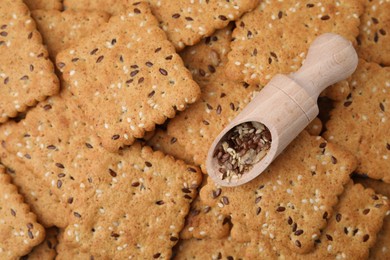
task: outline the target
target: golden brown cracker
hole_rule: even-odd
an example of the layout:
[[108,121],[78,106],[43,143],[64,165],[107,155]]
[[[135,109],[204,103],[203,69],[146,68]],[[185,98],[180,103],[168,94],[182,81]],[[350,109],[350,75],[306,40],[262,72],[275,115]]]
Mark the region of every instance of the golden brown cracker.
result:
[[[306,56],[310,43],[322,33],[331,32],[342,35],[352,42],[356,42],[355,38],[358,34],[359,18],[363,11],[361,1],[349,0],[336,1],[330,0],[313,2],[309,0],[296,2],[271,0],[264,2],[255,10],[243,16],[240,20],[236,21],[236,28],[233,33],[234,40],[231,45],[232,50],[228,56],[229,60],[227,64],[227,76],[236,81],[244,81],[250,84],[266,85],[275,74],[286,74],[298,70]],[[341,90],[336,87],[326,90],[330,96],[337,96]]]
[[[289,146],[261,175],[251,182],[234,188],[218,187],[211,181],[200,192],[202,200],[208,205],[218,205],[225,214],[231,216],[233,225],[232,234],[236,240],[243,240],[240,236],[246,236],[247,232],[243,233],[239,231],[254,230],[272,240],[278,241],[295,252],[302,253],[310,252],[314,247],[314,242],[320,235],[321,230],[326,227],[328,218],[332,215],[333,208],[338,202],[337,196],[343,192],[344,186],[350,180],[349,176],[356,167],[356,160],[352,155],[332,143],[328,143],[320,137],[311,136],[306,132],[302,132]],[[236,223],[247,226],[246,229],[235,231]],[[218,197],[213,196],[217,188],[222,190]]]
[[335,107],[330,113],[330,119],[326,124],[327,131],[324,134],[325,139],[332,141],[344,147],[352,153],[358,158],[358,165],[357,172],[361,174],[366,174],[370,177],[376,179],[381,179],[386,182],[390,183],[390,174],[388,170],[390,166],[390,137],[388,133],[390,126],[389,114],[390,108],[390,101],[389,97],[390,87],[390,68],[383,68],[374,63],[370,63],[360,60],[358,67],[349,82],[352,88],[351,93],[346,99],[340,102],[335,102]]
[[189,210],[190,203],[196,195],[196,188],[200,185],[201,175],[198,170],[159,152],[154,152],[148,147],[142,148],[139,144],[135,144],[128,149],[123,150],[121,154],[105,160],[100,179],[93,179],[87,186],[85,192],[77,194],[73,204],[73,213],[70,219],[70,225],[64,230],[64,241],[75,248],[79,247],[81,252],[87,252],[97,258],[120,258],[132,256],[134,258],[169,258],[171,254],[171,249],[177,242],[179,238],[179,233],[184,224],[184,219]]
[[38,222],[42,224],[46,228],[54,226],[65,228],[67,225],[67,218],[63,216],[66,215],[64,208],[60,206],[58,196],[51,191],[49,186],[43,182],[40,178],[36,178],[35,174],[16,158],[17,157],[5,149],[6,144],[5,141],[17,126],[15,122],[10,121],[0,126],[0,163],[6,167],[6,172],[12,179],[12,183],[18,187],[18,191],[24,198],[26,203],[30,206],[31,210],[37,217]]
[[317,241],[315,250],[307,254],[300,255],[290,251],[282,245],[272,245],[267,241],[261,238],[251,242],[246,252],[249,259],[267,257],[267,259],[359,259],[368,259],[369,249],[375,244],[376,234],[380,231],[384,217],[388,208],[388,200],[380,195],[375,194],[373,190],[366,189],[358,184],[353,186],[352,182],[347,185],[343,194],[341,195],[339,204],[335,208],[335,212],[332,217],[328,220],[328,224]]
[[[27,114],[26,118],[17,124],[10,126],[10,133],[6,139],[2,141],[2,146],[12,155],[11,159],[15,158],[31,171],[33,176],[39,180],[49,193],[56,195],[62,204],[58,206],[65,216],[68,209],[68,199],[71,197],[74,190],[73,184],[87,182],[85,174],[82,173],[89,162],[95,159],[88,154],[94,151],[94,148],[98,149],[99,143],[98,138],[91,134],[91,129],[85,126],[84,121],[79,116],[81,111],[79,109],[75,110],[71,104],[72,100],[71,96],[65,96],[67,92],[63,92],[60,96],[53,97],[44,102],[40,103]],[[91,164],[89,167],[93,174],[96,170],[92,168],[97,164]],[[9,165],[12,170],[13,165]]]
[[18,160],[8,153],[7,153],[6,157],[2,157],[1,161],[6,167],[6,171],[12,178],[13,184],[17,186],[20,194],[24,196],[26,202],[30,207],[32,212],[36,215],[39,222],[45,227],[50,227],[55,226],[64,228],[67,224],[66,211],[60,204],[60,199],[48,189],[48,187],[38,179],[36,177],[24,164],[19,162]]
[[10,117],[15,117],[20,112],[26,111],[27,107],[35,105],[37,102],[57,93],[59,89],[59,83],[54,71],[53,65],[49,59],[47,51],[42,44],[42,40],[28,9],[26,5],[20,0],[3,0],[0,6],[0,94],[0,123],[4,122]]
[[32,248],[42,242],[45,236],[45,230],[36,220],[36,216],[31,212],[28,205],[24,203],[23,198],[18,192],[16,187],[11,183],[11,179],[5,172],[5,168],[0,165],[0,188],[1,192],[0,197],[0,259],[17,259],[31,251]]
[[43,38],[43,41],[47,47],[51,58],[55,60],[56,55],[61,51],[79,42],[79,40],[85,36],[90,34],[108,21],[110,17],[108,13],[96,11],[77,11],[67,10],[63,12],[55,10],[37,10],[32,12],[32,16],[37,23],[37,27]]
[[[220,29],[228,25],[229,22],[237,19],[243,14],[253,9],[259,4],[259,0],[239,0],[227,1],[223,0],[207,1],[193,1],[183,0],[171,1],[149,0],[153,13],[159,21],[160,26],[167,34],[169,39],[175,46],[178,50],[183,49],[185,45],[193,45],[200,41],[201,39],[210,35],[217,29]],[[121,14],[134,3],[139,2],[134,0],[119,1],[115,0],[64,0],[65,8],[78,9],[103,10],[116,15]]]
[[53,193],[57,194],[61,200],[61,205],[72,210],[70,215],[63,214],[69,219],[69,224],[65,230],[65,243],[83,253],[90,253],[96,257],[111,258],[115,255],[120,258],[126,255],[149,258],[154,256],[169,257],[172,248],[177,242],[192,200],[196,197],[198,187],[202,176],[199,170],[160,152],[153,152],[151,148],[142,146],[138,143],[117,153],[109,153],[99,145],[99,140],[91,134],[91,128],[80,118],[80,110],[72,104],[72,98],[66,91],[60,96],[56,96],[39,105],[23,119],[5,141],[6,148],[35,173],[36,177],[51,188]]
[[[171,43],[166,39],[166,35],[158,26],[157,22],[146,3],[135,3],[125,15],[112,17],[109,23],[98,30],[93,36],[83,39],[76,45],[60,53],[57,57],[58,68],[63,72],[63,76],[84,112],[89,123],[93,125],[104,146],[112,152],[122,146],[132,144],[136,138],[141,138],[145,131],[152,131],[156,124],[162,124],[166,119],[174,116],[177,110],[181,111],[185,109],[187,104],[195,102],[199,95],[199,87],[192,79],[190,74],[183,64]],[[153,35],[153,41],[149,40]],[[97,105],[100,109],[96,110]]]
[[358,55],[367,61],[374,62],[388,66],[390,65],[390,2],[381,0],[364,0],[365,9],[361,19],[360,32],[358,38]]

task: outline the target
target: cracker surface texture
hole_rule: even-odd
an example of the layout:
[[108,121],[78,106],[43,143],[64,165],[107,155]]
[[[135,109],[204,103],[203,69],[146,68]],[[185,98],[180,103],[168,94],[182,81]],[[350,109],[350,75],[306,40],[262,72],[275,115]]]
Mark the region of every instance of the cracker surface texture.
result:
[[194,46],[190,46],[181,51],[180,55],[185,65],[190,71],[195,81],[202,86],[202,84],[209,82],[209,77],[216,72],[216,68],[224,65],[227,61],[227,53],[231,50],[230,45],[232,38],[232,33],[235,25],[231,22],[228,26],[222,29],[218,30],[213,34],[205,38]]
[[[6,168],[6,172],[12,179],[12,183],[17,187],[19,192],[24,198],[26,203],[30,206],[31,210],[37,217],[38,222],[45,227],[50,227],[55,226],[63,228],[67,227],[67,218],[65,217],[66,213],[60,204],[60,200],[57,195],[53,194],[49,186],[44,183],[41,178],[37,178],[35,174],[14,156],[1,147],[0,148],[0,161]],[[0,138],[0,142],[5,139]]]
[[90,188],[84,192],[77,195],[73,204],[73,210],[70,220],[70,224],[65,230],[64,243],[81,251],[97,258],[122,258],[131,256],[135,258],[171,258],[171,249],[179,239],[179,233],[184,224],[184,219],[189,210],[190,203],[196,195],[196,188],[200,183],[200,171],[172,158],[164,155],[160,152],[154,152],[148,147],[143,148],[138,144],[134,144],[128,150],[124,150],[122,155],[105,161],[101,173],[100,181],[95,179],[89,184]]
[[30,252],[33,247],[41,243],[45,236],[45,230],[36,220],[36,216],[31,212],[28,205],[24,203],[23,198],[18,192],[16,187],[11,183],[11,179],[5,172],[5,168],[0,165],[0,188],[1,192],[0,197],[0,259],[16,259]]
[[[362,1],[348,0],[335,1],[325,0],[320,2],[306,1],[282,1],[272,0],[262,2],[258,8],[251,12],[246,14],[240,19],[236,21],[236,28],[233,33],[234,40],[231,45],[232,51],[228,54],[227,76],[236,81],[244,81],[250,84],[257,84],[266,85],[275,74],[287,74],[300,68],[312,41],[318,36],[327,32],[338,33],[354,43],[359,31],[358,27],[360,23],[359,17],[363,11]],[[337,88],[327,89],[327,95],[337,98],[345,92],[342,85],[338,84]]]
[[91,35],[93,31],[109,21],[110,16],[107,12],[91,11],[77,11],[67,10],[62,12],[55,10],[37,10],[32,12],[32,16],[37,23],[37,27],[43,38],[43,40],[48,49],[51,59],[55,60],[56,55],[61,51],[66,49],[71,46],[78,43],[83,37]]
[[53,260],[55,259],[57,254],[56,249],[58,242],[57,238],[58,232],[57,228],[51,228],[46,230],[46,236],[44,241],[33,249],[28,255],[24,256],[21,260]]
[[[319,137],[310,136],[307,132],[302,132],[272,164],[269,168],[253,181],[235,188],[218,187],[211,181],[199,191],[202,199],[208,206],[217,205],[221,208],[221,212],[232,217],[233,228],[231,234],[234,239],[248,243],[251,239],[249,232],[253,230],[271,240],[278,241],[298,253],[307,253],[314,249],[315,241],[320,235],[321,230],[326,227],[328,218],[332,215],[333,208],[338,202],[337,196],[343,192],[344,186],[350,180],[349,176],[356,167],[356,160],[351,154]],[[217,189],[221,189],[218,196],[214,195]]]
[[167,154],[171,155],[176,158],[184,161],[188,163],[193,164],[193,159],[191,154],[187,152],[184,145],[181,141],[174,137],[169,136],[166,131],[159,129],[158,128],[152,138],[147,141],[147,144],[155,150],[161,151],[165,154]]
[[384,216],[388,210],[388,199],[382,195],[376,194],[373,190],[365,189],[360,184],[354,185],[351,181],[346,187],[344,192],[340,197],[340,202],[335,208],[334,213],[328,220],[328,224],[316,241],[316,245],[315,250],[307,254],[297,254],[292,252],[280,244],[271,244],[267,241],[263,239],[254,239],[248,248],[246,254],[248,258],[266,257],[272,259],[280,258],[295,259],[367,259],[369,255],[369,250],[375,243],[377,234],[380,230],[382,225]]
[[[73,96],[65,90],[61,96],[56,96],[40,104],[21,121],[5,141],[6,150],[14,155],[31,170],[55,194],[60,198],[65,217],[70,220],[63,239],[64,248],[74,248],[81,254],[87,253],[92,256],[106,258],[130,256],[151,258],[160,256],[168,259],[171,253],[171,249],[177,242],[192,200],[196,197],[198,187],[202,181],[200,170],[159,152],[153,152],[151,148],[142,146],[138,143],[117,153],[109,153],[101,146],[98,138],[91,135],[91,128],[82,119],[79,108],[72,103]],[[69,253],[64,250],[57,257],[66,259]],[[67,209],[72,211],[66,216]]]
[[28,107],[33,105],[49,96],[56,94],[59,90],[59,84],[58,79],[54,72],[54,67],[52,63],[48,58],[47,49],[43,46],[41,37],[38,31],[27,7],[21,0],[2,0],[0,7],[0,94],[0,123],[4,122],[10,117],[14,117],[20,112],[26,111]]
[[[227,238],[230,233],[231,225],[230,216],[226,215],[221,212],[221,208],[216,205],[210,206],[208,205],[198,197],[197,197],[191,205],[191,209],[188,215],[187,214],[185,225],[180,234],[180,239],[189,239],[193,238],[200,239],[218,239]],[[203,180],[201,188],[209,182],[213,181],[206,175]],[[217,197],[219,196],[222,190],[218,188],[213,195]]]
[[390,166],[390,137],[389,133],[390,125],[389,117],[390,113],[390,99],[389,95],[390,87],[390,67],[381,67],[377,64],[373,63],[368,63],[363,60],[360,60],[358,67],[349,82],[352,88],[349,96],[342,101],[335,103],[335,107],[330,113],[330,119],[326,124],[327,131],[324,134],[325,139],[340,145],[355,155],[358,159],[358,165],[357,172],[361,174],[365,174],[374,179],[381,179],[390,184],[390,173],[388,170]]
[[[259,4],[259,0],[239,0],[227,1],[223,0],[205,1],[194,1],[182,0],[170,1],[148,0],[154,14],[158,20],[161,28],[166,32],[169,39],[175,46],[177,50],[182,50],[187,45],[194,45],[203,38],[212,34],[217,29],[224,28],[229,22],[237,19],[243,14],[253,9]],[[133,3],[140,2],[135,0],[127,0],[123,1],[115,0],[64,0],[65,8],[75,9],[103,10],[115,15],[122,14],[131,7]]]
[[[199,95],[199,87],[192,79],[191,75],[184,66],[171,43],[166,39],[166,35],[158,26],[157,22],[146,3],[135,3],[125,15],[113,17],[107,26],[102,26],[95,35],[81,41],[76,45],[60,53],[57,57],[57,66],[63,72],[63,76],[71,91],[76,97],[85,114],[87,119],[94,127],[103,144],[108,150],[113,151],[124,145],[131,145],[136,138],[142,137],[146,131],[152,131],[156,124],[161,124],[168,118],[174,117],[177,110],[181,111],[185,109],[187,104],[195,102]],[[153,42],[149,38],[153,36]]]
[[[390,209],[386,214],[384,221],[383,226],[381,230],[377,236],[377,240],[373,247],[370,250],[369,259],[375,260],[384,259],[390,259]],[[384,182],[371,179],[367,178],[358,178],[356,183],[361,183],[364,187],[372,189],[377,193],[385,196],[390,199],[390,184]]]
[[365,10],[361,18],[360,32],[358,39],[358,55],[367,61],[374,62],[388,66],[390,65],[390,1],[368,0],[364,0]]

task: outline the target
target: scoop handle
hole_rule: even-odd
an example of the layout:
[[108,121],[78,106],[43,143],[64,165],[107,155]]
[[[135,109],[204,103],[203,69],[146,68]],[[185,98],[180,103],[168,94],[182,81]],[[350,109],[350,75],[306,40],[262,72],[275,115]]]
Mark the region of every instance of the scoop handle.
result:
[[[317,116],[319,111],[317,101],[319,94],[327,87],[350,76],[356,68],[358,63],[357,55],[351,43],[339,35],[328,33],[316,38],[310,46],[304,65],[296,72],[289,75],[275,75],[271,80],[235,118],[225,128],[214,141],[208,153],[206,165],[209,176],[218,184],[222,186],[237,186],[248,182],[260,175],[300,132]],[[253,121],[262,123],[271,131],[272,143],[267,155],[250,170],[242,175],[242,177],[233,182],[228,182],[220,178],[219,163],[213,155],[216,147],[231,129],[240,124]]]
[[316,38],[312,43],[308,51],[307,57],[302,67],[296,72],[289,75],[289,77],[296,81],[300,86],[304,88],[311,97],[316,100],[321,92],[330,85],[345,79],[354,72],[358,64],[358,56],[351,42],[339,35],[331,33],[325,33]]

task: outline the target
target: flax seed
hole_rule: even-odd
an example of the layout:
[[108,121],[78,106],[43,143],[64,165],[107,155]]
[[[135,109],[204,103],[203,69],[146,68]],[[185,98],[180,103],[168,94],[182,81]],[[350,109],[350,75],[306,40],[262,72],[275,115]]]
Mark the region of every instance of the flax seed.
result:
[[[216,158],[220,166],[219,171],[221,174],[221,179],[228,179],[229,182],[232,179],[237,179],[247,172],[252,169],[253,165],[257,163],[266,156],[267,153],[270,148],[272,140],[270,131],[262,124],[257,122],[247,122],[237,126],[227,133],[224,139],[217,148],[214,153],[214,158]],[[221,110],[219,105],[217,112]]]

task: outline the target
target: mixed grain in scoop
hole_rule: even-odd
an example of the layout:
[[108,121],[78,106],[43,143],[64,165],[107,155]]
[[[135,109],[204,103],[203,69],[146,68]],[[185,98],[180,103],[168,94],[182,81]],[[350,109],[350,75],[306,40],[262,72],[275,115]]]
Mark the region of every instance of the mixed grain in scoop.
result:
[[214,156],[218,160],[220,176],[222,180],[227,179],[227,181],[240,178],[245,173],[252,169],[253,165],[257,163],[266,156],[267,153],[270,148],[272,140],[270,131],[262,124],[258,122],[246,122],[235,127],[227,133],[225,138],[218,146],[215,151]]

